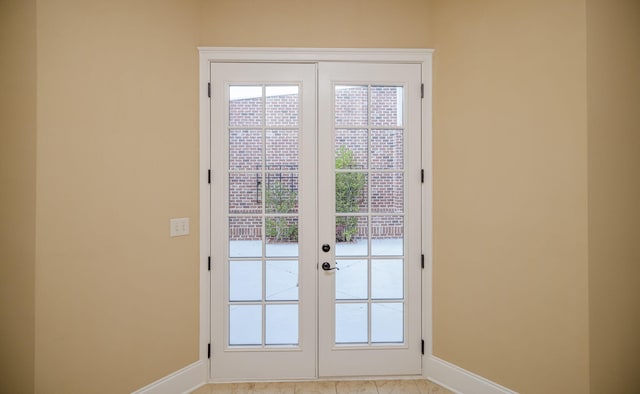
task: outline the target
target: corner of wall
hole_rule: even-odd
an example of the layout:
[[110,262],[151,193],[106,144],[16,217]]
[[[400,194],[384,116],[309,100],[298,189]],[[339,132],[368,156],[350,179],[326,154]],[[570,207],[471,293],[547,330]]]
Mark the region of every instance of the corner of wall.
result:
[[589,308],[590,388],[592,393],[636,392],[640,391],[640,377],[637,370],[640,362],[640,288],[637,283],[640,273],[640,249],[638,223],[640,219],[640,179],[637,172],[640,167],[640,112],[636,109],[640,99],[640,14],[640,2],[632,0],[615,0],[611,1],[587,0],[587,52],[588,142]]
[[0,2],[0,131],[0,218],[0,308],[1,324],[0,331],[0,392],[34,393],[35,367],[35,180],[36,155],[36,33],[35,0],[12,0]]

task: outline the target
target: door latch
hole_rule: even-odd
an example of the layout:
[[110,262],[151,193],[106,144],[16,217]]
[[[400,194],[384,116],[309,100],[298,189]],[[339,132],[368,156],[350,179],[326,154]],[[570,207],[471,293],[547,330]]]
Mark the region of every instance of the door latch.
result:
[[321,268],[326,271],[335,270],[339,270],[339,268],[337,267],[331,267],[330,263],[328,262],[323,262]]

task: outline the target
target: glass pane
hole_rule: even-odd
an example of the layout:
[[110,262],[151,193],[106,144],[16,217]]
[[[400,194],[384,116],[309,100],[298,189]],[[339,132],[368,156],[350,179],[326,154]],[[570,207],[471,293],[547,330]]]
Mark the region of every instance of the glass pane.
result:
[[298,142],[298,130],[266,130],[266,170],[298,170],[299,149]]
[[262,126],[263,108],[262,86],[230,86],[229,119],[229,124],[231,127],[252,126]]
[[256,216],[251,217],[229,217],[229,253],[230,257],[262,257],[262,217]]
[[298,276],[298,261],[266,261],[266,300],[281,300],[294,301],[299,299],[298,291],[299,287]]
[[387,130],[373,129],[371,132],[371,168],[376,169],[392,169],[399,170],[403,169],[403,130]]
[[261,305],[231,305],[229,308],[229,345],[260,345],[262,342],[262,309]]
[[398,259],[392,260],[372,260],[371,277],[371,297],[374,299],[403,299],[403,287],[404,267],[403,260]]
[[[298,175],[293,173],[267,174],[266,197],[266,213],[296,213],[298,210]],[[267,235],[270,235],[268,230]]]
[[372,216],[371,235],[371,255],[387,256],[388,255],[399,256],[403,255],[403,216]]
[[335,332],[336,343],[366,343],[368,342],[367,303],[351,303],[347,304],[336,304],[336,334]]
[[281,217],[269,216],[265,218],[265,227],[267,244],[266,247],[266,256],[271,257],[298,257],[298,217]]
[[390,86],[373,86],[371,89],[371,126],[384,126],[401,127],[403,122],[402,116],[403,112],[403,88]]
[[367,129],[337,129],[335,139],[335,169],[367,169],[368,165],[368,133]]
[[367,260],[338,260],[335,266],[340,269],[335,271],[335,285],[336,291],[335,298],[340,300],[363,299],[368,299],[368,267]]
[[262,213],[262,175],[258,173],[253,174],[231,174],[229,178],[229,213],[236,214],[258,214]]
[[404,204],[404,186],[402,173],[370,173],[371,185],[371,212],[397,213],[402,213]]
[[298,304],[294,305],[266,305],[266,345],[298,345]]
[[368,86],[348,86],[340,85],[335,87],[335,124],[338,126],[367,126],[368,122]]
[[231,261],[229,264],[229,301],[251,301],[262,300],[262,265],[261,261]]
[[298,125],[299,103],[298,86],[266,86],[266,126],[292,126],[294,127]]
[[357,216],[338,216],[336,219],[336,256],[364,256],[368,255],[368,234],[367,217]]
[[262,167],[262,132],[259,130],[229,130],[229,168],[232,170],[260,170]]
[[403,343],[403,303],[372,303],[371,318],[371,334],[373,343]]
[[367,183],[368,174],[359,172],[341,172],[336,174],[336,181],[335,185],[336,191],[336,212],[341,213],[350,213],[367,212],[368,206],[368,181]]

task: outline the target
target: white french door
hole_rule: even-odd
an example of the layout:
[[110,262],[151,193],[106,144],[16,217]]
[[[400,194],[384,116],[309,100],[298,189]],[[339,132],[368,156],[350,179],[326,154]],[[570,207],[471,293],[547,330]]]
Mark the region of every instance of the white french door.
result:
[[211,195],[211,257],[211,376],[219,380],[312,378],[316,376],[317,299],[316,276],[317,203],[316,150],[316,64],[213,63],[211,67],[211,156],[212,160]]
[[364,376],[421,374],[421,366],[420,193],[421,189],[420,168],[420,66],[415,64],[321,63],[319,67],[319,189],[322,196],[319,200],[319,243],[334,246],[326,253],[319,248],[321,266],[330,267],[318,271],[319,322],[319,372],[321,376]]
[[319,377],[417,375],[421,373],[420,334],[421,330],[420,213],[421,206],[420,163],[421,130],[420,97],[421,68],[419,64],[395,64],[322,62],[318,63],[211,63],[211,376],[213,380],[274,379],[311,379]]

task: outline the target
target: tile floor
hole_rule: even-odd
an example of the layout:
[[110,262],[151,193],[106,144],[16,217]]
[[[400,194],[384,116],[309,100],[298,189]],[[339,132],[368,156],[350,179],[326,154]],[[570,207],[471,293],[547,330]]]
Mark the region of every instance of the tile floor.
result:
[[373,381],[328,381],[306,382],[235,383],[223,384],[208,384],[192,392],[191,394],[286,394],[349,394],[353,393],[372,394],[453,394],[452,392],[427,380],[375,380]]

